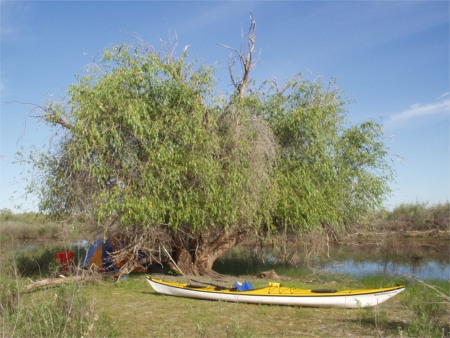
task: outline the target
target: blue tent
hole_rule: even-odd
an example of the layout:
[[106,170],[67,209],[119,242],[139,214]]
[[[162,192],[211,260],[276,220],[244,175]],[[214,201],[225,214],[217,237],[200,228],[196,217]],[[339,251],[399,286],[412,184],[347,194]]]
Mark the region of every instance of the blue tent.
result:
[[111,241],[108,238],[105,242],[103,239],[98,239],[94,244],[90,246],[85,259],[83,267],[85,269],[89,269],[93,268],[97,269],[101,271],[111,271],[115,270],[115,268],[111,261],[111,257],[110,256],[113,250]]

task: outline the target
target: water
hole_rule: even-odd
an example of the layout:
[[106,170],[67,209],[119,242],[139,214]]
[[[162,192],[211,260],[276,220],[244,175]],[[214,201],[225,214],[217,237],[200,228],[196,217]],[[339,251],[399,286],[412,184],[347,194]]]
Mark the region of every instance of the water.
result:
[[[414,239],[390,238],[389,241],[381,242],[377,244],[349,245],[336,245],[332,247],[328,258],[320,257],[314,257],[313,264],[316,270],[326,273],[336,273],[349,275],[356,278],[380,274],[392,277],[405,276],[424,279],[450,280],[450,264],[449,243],[447,239],[424,238]],[[252,247],[242,248],[234,250],[217,261],[214,266],[215,270],[225,274],[246,275],[254,275],[264,271],[273,269],[287,275],[297,276],[303,268],[301,263],[297,266],[287,266],[280,257],[275,254],[273,248],[264,248],[259,250],[258,256],[252,253]]]
[[449,243],[447,238],[404,238],[395,236],[381,241],[378,245],[371,244],[367,244],[359,246],[351,245],[339,245],[334,247],[331,252],[332,259],[324,262],[321,267],[324,272],[348,274],[355,277],[363,277],[367,275],[380,274],[391,276],[408,276],[423,279],[429,279],[450,280],[450,266]]
[[392,276],[402,276],[404,275],[421,279],[431,279],[450,280],[450,267],[448,263],[439,262],[438,260],[428,260],[421,262],[399,263],[393,260],[358,261],[352,258],[348,258],[340,261],[330,261],[322,265],[322,271],[330,273],[337,273],[348,274],[355,277],[361,277],[376,274],[382,274]]

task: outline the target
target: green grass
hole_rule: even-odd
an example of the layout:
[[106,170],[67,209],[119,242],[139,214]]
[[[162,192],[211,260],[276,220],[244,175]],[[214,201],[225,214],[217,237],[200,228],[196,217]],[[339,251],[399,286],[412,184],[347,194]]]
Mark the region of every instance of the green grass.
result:
[[[110,317],[101,312],[97,311],[94,306],[95,302],[83,295],[83,288],[78,285],[70,285],[50,291],[41,291],[29,295],[24,293],[19,297],[14,299],[12,303],[5,307],[2,306],[0,316],[2,320],[1,333],[3,337],[97,337],[104,336],[113,337],[122,335],[120,331]],[[3,279],[0,285],[0,291],[3,295],[7,289],[3,286]],[[4,298],[11,296],[7,294]]]
[[93,337],[107,336],[111,337],[121,335],[120,331],[111,318],[102,312],[95,309],[95,300],[91,297],[87,297],[84,293],[84,288],[80,285],[70,285],[49,289],[42,289],[29,293],[24,290],[31,280],[19,276],[16,261],[1,257],[0,262],[0,336],[5,337]]
[[[121,330],[129,336],[188,337],[231,337],[302,336],[329,336],[331,331],[335,337],[346,336],[350,333],[355,336],[397,336],[401,333],[425,333],[428,329],[413,331],[417,320],[416,314],[410,307],[414,300],[423,308],[423,300],[411,282],[404,280],[407,285],[406,291],[376,308],[351,310],[343,309],[326,309],[228,303],[181,298],[156,294],[147,284],[143,275],[132,275],[124,282],[117,285],[110,282],[85,286],[85,292],[95,298],[97,306],[106,311],[108,315],[115,319]],[[374,277],[370,281],[358,280],[353,283],[362,287],[370,287],[374,284],[383,283],[383,286],[391,285],[396,282]],[[433,312],[430,316],[436,320],[438,330],[449,332],[441,312]],[[297,280],[284,283],[287,285],[312,287],[311,285]],[[267,281],[253,279],[254,285],[264,285]],[[347,285],[333,284],[334,288],[350,287]],[[181,281],[184,277],[178,277]]]

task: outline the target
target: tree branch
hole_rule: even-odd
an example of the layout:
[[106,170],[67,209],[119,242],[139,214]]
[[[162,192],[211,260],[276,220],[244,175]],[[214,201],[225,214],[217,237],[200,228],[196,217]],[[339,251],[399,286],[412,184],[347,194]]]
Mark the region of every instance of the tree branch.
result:
[[[63,119],[62,118],[51,106],[49,107],[42,106],[32,103],[28,102],[12,101],[4,102],[6,103],[17,103],[21,104],[34,106],[34,108],[30,111],[39,110],[43,111],[43,112],[47,115],[43,117],[48,121],[55,124],[58,124],[68,129],[72,129],[72,125]],[[31,116],[30,114],[30,117],[41,118],[44,116]]]
[[56,110],[53,105],[53,104],[48,105],[50,106],[43,106],[39,108],[44,111],[45,115],[44,118],[49,122],[53,123],[54,124],[58,124],[67,129],[72,129],[72,125],[62,118],[58,108],[59,107],[62,109],[57,103],[56,108]]
[[[252,68],[254,67],[255,63],[253,60],[253,53],[255,48],[256,32],[256,22],[251,13],[250,18],[251,23],[247,35],[247,47],[245,51],[242,50],[242,46],[240,50],[239,50],[223,44],[218,44],[221,46],[232,51],[232,54],[236,54],[234,57],[230,56],[228,63],[229,72],[232,83],[236,90],[236,93],[242,98],[245,94],[248,86],[249,80],[249,75]],[[237,60],[239,60],[243,70],[243,74],[241,79],[238,82],[233,74],[233,68]]]

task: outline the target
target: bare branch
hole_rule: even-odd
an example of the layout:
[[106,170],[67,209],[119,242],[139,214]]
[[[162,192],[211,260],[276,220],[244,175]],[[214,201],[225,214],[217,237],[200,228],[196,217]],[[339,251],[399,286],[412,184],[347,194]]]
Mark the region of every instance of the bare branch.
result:
[[168,43],[166,43],[161,37],[160,40],[161,47],[165,55],[166,63],[170,64],[174,56],[176,50],[178,46],[178,37],[176,32],[173,33],[173,36],[169,30]]
[[[232,83],[236,90],[237,94],[241,97],[245,95],[248,86],[249,80],[249,75],[252,68],[254,67],[255,63],[253,60],[253,55],[255,47],[256,35],[256,22],[251,13],[250,18],[251,23],[247,34],[247,43],[245,51],[241,44],[240,51],[227,45],[219,44],[221,46],[232,51],[235,56],[230,56],[228,63],[229,72]],[[233,73],[233,68],[237,60],[239,60],[242,67],[242,78],[237,81]]]
[[132,32],[124,31],[136,40],[138,41],[140,49],[147,53],[156,53],[156,51],[155,47],[147,42],[138,34],[134,32]]

